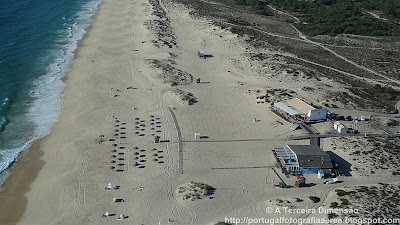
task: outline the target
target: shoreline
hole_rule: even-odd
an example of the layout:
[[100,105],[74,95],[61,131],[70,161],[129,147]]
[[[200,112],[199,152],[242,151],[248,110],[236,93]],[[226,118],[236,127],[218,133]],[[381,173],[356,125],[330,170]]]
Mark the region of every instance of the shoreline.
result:
[[[103,4],[104,0],[101,0],[101,2],[98,6],[98,9],[96,13],[90,17],[89,16],[88,20],[92,20],[91,24],[85,29],[85,32],[81,39],[77,42],[77,46],[75,50],[72,52],[74,56],[74,57],[71,64],[69,66],[70,71],[73,63],[77,58],[79,55],[79,49],[81,48],[82,42],[86,39],[88,34],[92,28],[92,27],[95,22]],[[69,72],[68,71],[62,79],[61,77],[61,81],[67,84],[68,76]],[[64,89],[61,93],[63,94],[65,87]],[[60,113],[61,115],[61,112]]]
[[[292,125],[269,111],[267,101],[260,102],[260,95],[279,86],[306,96],[303,87],[316,84],[306,80],[296,80],[284,73],[276,72],[277,76],[271,76],[273,70],[261,72],[265,67],[252,58],[251,54],[273,55],[278,52],[251,47],[245,38],[212,24],[208,19],[191,17],[192,10],[170,1],[144,0],[133,1],[123,0],[116,2],[104,0],[89,30],[80,41],[70,71],[65,77],[64,102],[58,121],[54,125],[50,134],[37,143],[37,162],[32,156],[27,158],[26,168],[37,165],[38,176],[32,178],[30,185],[20,185],[24,192],[16,202],[15,208],[19,213],[14,220],[20,225],[45,224],[115,224],[120,215],[125,215],[123,224],[166,224],[170,220],[179,224],[214,224],[228,217],[250,217],[258,218],[265,215],[265,207],[279,207],[279,198],[297,207],[313,207],[315,203],[307,200],[309,196],[320,196],[323,204],[332,192],[333,186],[326,185],[314,175],[307,176],[308,183],[315,183],[310,188],[277,190],[272,184],[277,177],[263,166],[276,164],[271,148],[288,144],[308,144],[308,140],[290,141],[282,137]],[[178,190],[188,186],[191,181],[206,184],[214,189],[210,196],[199,196],[190,200]],[[343,177],[343,182],[334,187],[341,187],[345,185],[371,183],[370,179]],[[200,48],[213,57],[202,60],[196,55]],[[192,140],[195,132],[201,133],[206,140]],[[192,81],[197,75],[204,82],[198,83]],[[290,134],[301,135],[304,130],[295,130]],[[293,183],[293,179],[282,177],[288,184]],[[178,147],[177,137],[185,143]],[[294,202],[294,197],[302,199],[301,203]],[[324,150],[332,147],[326,141]],[[172,87],[167,83],[178,84],[185,84]],[[20,179],[27,175],[21,174]]]
[[[7,169],[9,174],[1,186],[0,193],[0,198],[3,198],[0,202],[0,208],[4,209],[0,213],[0,221],[6,225],[17,224],[18,222],[23,216],[26,211],[27,203],[27,199],[26,194],[30,189],[31,184],[34,182],[45,163],[41,158],[44,154],[40,147],[42,142],[52,133],[52,126],[50,133],[47,135],[34,141],[30,146],[30,147],[22,151],[17,158]],[[76,49],[72,53],[74,57],[69,67],[70,71],[73,63],[79,56],[79,49],[92,28],[92,24],[95,22],[102,5],[103,5],[103,0],[98,6],[97,12],[89,18],[93,20],[91,24],[85,29],[85,33],[82,38],[83,39],[78,40]],[[68,76],[70,72],[69,70],[60,80],[68,86]],[[63,96],[66,87],[60,92]],[[64,104],[64,98],[61,106],[62,108]],[[63,111],[61,110],[58,116],[59,117]],[[58,123],[59,119],[52,125]]]
[[30,189],[30,185],[34,182],[45,162],[40,158],[45,154],[41,151],[40,147],[42,139],[38,139],[26,150],[21,153],[17,160],[9,169],[10,176],[6,180],[2,186],[3,190],[0,194],[1,201],[0,202],[0,208],[3,208],[0,212],[0,221],[4,224],[16,224],[22,217],[26,210],[27,197],[25,195]]

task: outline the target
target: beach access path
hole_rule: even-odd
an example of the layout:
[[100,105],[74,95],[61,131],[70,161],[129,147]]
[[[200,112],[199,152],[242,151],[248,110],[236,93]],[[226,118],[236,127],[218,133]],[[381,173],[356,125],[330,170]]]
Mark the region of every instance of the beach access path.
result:
[[[75,59],[65,80],[67,86],[64,92],[64,106],[58,122],[54,126],[50,135],[40,142],[41,158],[45,163],[26,193],[27,203],[23,215],[18,224],[117,224],[167,224],[169,218],[176,224],[213,224],[227,217],[255,217],[265,216],[265,208],[271,205],[271,200],[276,198],[289,199],[295,197],[306,199],[310,196],[330,191],[331,187],[320,185],[317,179],[310,178],[318,187],[299,189],[277,189],[272,187],[272,179],[277,179],[267,166],[276,164],[271,149],[275,146],[293,143],[308,144],[308,140],[293,141],[285,140],[278,136],[288,130],[291,125],[269,111],[268,104],[257,104],[254,96],[247,91],[285,85],[286,88],[301,89],[306,83],[289,81],[283,82],[277,78],[257,76],[248,56],[250,50],[242,38],[203,19],[190,17],[190,9],[167,1],[127,0],[114,1],[104,0],[96,19],[86,37],[81,43]],[[153,61],[163,62],[202,80],[200,84],[194,82],[173,87],[158,77],[165,71],[154,66]],[[215,188],[214,194],[195,201],[185,200],[177,192],[179,187],[185,185],[191,181],[202,182]],[[177,88],[192,93],[197,101],[192,105],[182,104],[172,88]],[[197,53],[200,48],[214,57],[199,60]],[[200,133],[204,142],[194,140],[194,133]],[[105,190],[107,183],[111,183],[119,189]],[[312,201],[304,201],[302,205],[312,207]],[[127,216],[123,221],[116,221],[120,214]],[[101,217],[106,211],[116,216]],[[154,136],[160,136],[160,143],[154,143]],[[298,130],[291,134],[304,134],[304,131]],[[234,141],[249,139],[261,141]],[[212,168],[239,168],[217,170]],[[359,178],[362,184],[368,178]],[[125,201],[113,202],[114,198]],[[215,142],[211,140],[226,140],[223,142]],[[294,180],[284,180],[291,184]],[[169,43],[162,42],[168,38]]]

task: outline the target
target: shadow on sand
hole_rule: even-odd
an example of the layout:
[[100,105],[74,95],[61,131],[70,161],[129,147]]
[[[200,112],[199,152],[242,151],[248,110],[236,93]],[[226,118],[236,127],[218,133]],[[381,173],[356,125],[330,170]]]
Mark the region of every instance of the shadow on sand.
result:
[[351,173],[352,170],[351,169],[352,164],[351,164],[333,152],[331,151],[327,151],[326,153],[330,156],[331,160],[332,160],[338,163],[339,167],[339,169],[343,170],[345,176],[352,176]]

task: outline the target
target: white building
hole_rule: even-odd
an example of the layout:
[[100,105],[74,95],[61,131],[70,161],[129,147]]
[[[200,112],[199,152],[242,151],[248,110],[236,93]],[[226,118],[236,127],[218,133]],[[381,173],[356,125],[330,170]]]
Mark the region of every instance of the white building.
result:
[[345,126],[341,123],[339,121],[335,121],[334,124],[334,129],[339,133],[344,134],[342,133],[347,133],[348,130],[346,126]]
[[334,129],[337,130],[339,125],[340,125],[342,124],[338,121],[335,121],[334,124]]
[[279,103],[274,103],[274,110],[280,114],[286,117],[290,117],[296,119],[304,115],[304,113],[295,107],[286,102],[277,102]]
[[301,100],[297,98],[296,98],[289,100],[290,101],[274,103],[274,109],[279,113],[287,117],[291,117],[296,119],[298,118],[302,118],[305,120],[313,121],[320,120],[325,120],[326,118],[327,113],[327,109],[317,109]]
[[340,133],[343,134],[343,133],[347,133],[348,129],[342,124],[340,125],[339,125],[337,130],[339,134]]
[[327,109],[312,109],[314,110],[310,110],[307,114],[307,116],[310,121],[321,120],[325,120],[327,115]]

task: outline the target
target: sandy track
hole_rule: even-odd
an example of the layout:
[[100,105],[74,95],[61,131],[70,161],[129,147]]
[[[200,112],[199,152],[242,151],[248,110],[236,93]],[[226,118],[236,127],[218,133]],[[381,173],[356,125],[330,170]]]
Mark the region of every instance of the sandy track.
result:
[[[272,187],[271,180],[275,177],[267,166],[276,164],[271,149],[275,146],[291,142],[277,136],[287,131],[291,124],[284,121],[270,111],[267,104],[256,104],[254,95],[245,94],[249,90],[264,89],[268,87],[277,87],[281,84],[264,77],[257,76],[249,66],[249,59],[231,60],[236,56],[248,55],[245,43],[235,35],[212,25],[206,19],[192,19],[187,9],[167,1],[162,1],[161,6],[167,13],[179,47],[155,46],[152,41],[158,38],[157,33],[147,29],[145,22],[159,18],[152,14],[153,8],[147,0],[134,1],[124,0],[116,2],[105,0],[91,31],[83,42],[67,80],[64,109],[51,133],[43,142],[44,159],[46,163],[27,195],[28,200],[27,211],[19,224],[137,224],[166,224],[169,217],[177,224],[212,224],[229,216],[262,216],[271,199],[298,195],[298,189],[279,190]],[[164,60],[181,70],[202,78],[203,84],[191,83],[178,88],[194,94],[198,101],[190,106],[181,104],[175,95],[171,94],[171,87],[157,78],[162,71],[150,65],[152,59]],[[196,201],[182,200],[182,196],[176,194],[177,189],[191,181],[203,182],[216,188],[212,198],[204,198]],[[215,56],[201,61],[197,55],[199,48]],[[314,188],[300,189],[302,196],[308,196],[318,191]],[[114,190],[105,190],[105,185],[110,182],[121,187]],[[200,132],[204,138],[199,141],[193,141],[194,132]],[[100,144],[92,141],[103,134],[106,141]],[[116,221],[120,213],[129,216],[125,221]],[[155,144],[154,135],[159,135],[164,142]],[[117,215],[106,218],[100,216],[107,211]],[[115,169],[109,169],[116,157],[118,162]],[[124,202],[112,202],[112,198],[122,198]],[[111,144],[110,138],[115,138],[116,147]],[[309,141],[296,141],[298,145]],[[140,166],[134,166],[134,162],[140,162]],[[181,140],[178,145],[176,139]]]

